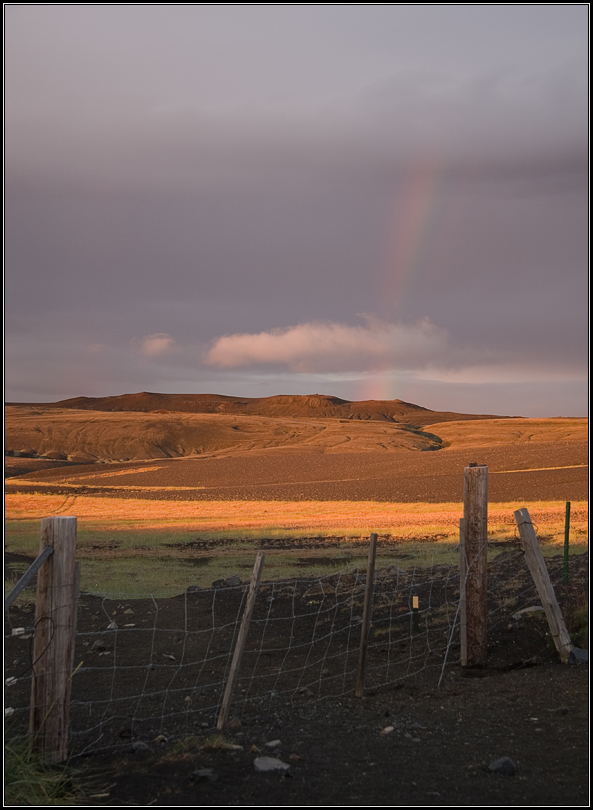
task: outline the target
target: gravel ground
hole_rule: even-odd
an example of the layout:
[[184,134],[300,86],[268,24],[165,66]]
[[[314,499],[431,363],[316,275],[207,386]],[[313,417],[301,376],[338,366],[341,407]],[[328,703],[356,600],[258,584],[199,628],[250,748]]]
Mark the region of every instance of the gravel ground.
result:
[[[413,574],[422,605],[430,588],[433,614],[422,616],[418,636],[410,636],[408,619],[399,638],[391,593],[411,593],[405,572],[384,571],[375,588],[374,628],[365,698],[355,699],[350,674],[341,693],[335,684],[344,674],[344,657],[327,655],[319,672],[307,664],[309,686],[300,689],[297,670],[280,641],[285,634],[279,621],[276,636],[267,624],[266,644],[255,630],[246,649],[258,660],[251,699],[241,699],[240,683],[222,747],[215,739],[216,710],[228,654],[220,659],[214,690],[201,692],[200,710],[176,710],[173,686],[178,687],[180,703],[196,681],[194,670],[178,668],[181,646],[191,644],[178,629],[187,622],[196,630],[210,623],[215,589],[199,591],[167,600],[107,601],[85,595],[81,598],[75,662],[84,658],[87,668],[76,675],[73,688],[73,753],[88,751],[74,760],[94,784],[92,803],[104,806],[136,805],[279,806],[303,805],[390,806],[397,805],[588,806],[588,665],[561,666],[550,641],[544,616],[539,610],[512,619],[517,607],[508,593],[523,593],[523,604],[536,605],[525,567],[513,548],[493,560],[489,569],[489,660],[486,668],[469,670],[459,667],[456,643],[447,650],[447,665],[443,668],[445,646],[436,643],[449,635],[448,600],[454,597],[455,571],[444,566]],[[322,607],[338,617],[343,608],[338,587],[323,596],[313,580],[298,580],[292,591],[267,584],[259,592],[259,610],[264,612],[274,591],[277,617],[304,615],[302,630],[294,623],[293,644],[310,637],[311,615],[322,616]],[[104,727],[101,742],[93,746],[84,728],[93,726],[88,702],[137,693],[139,676],[144,703],[130,699]],[[568,621],[588,593],[588,554],[571,558],[571,586],[555,588]],[[110,641],[90,652],[95,641],[110,637],[104,626],[108,618],[146,628],[152,641],[147,646],[146,633],[132,632],[114,647]],[[17,637],[6,639],[7,678],[23,671],[25,642]],[[242,592],[239,587],[218,602],[217,624],[236,622]],[[7,692],[14,705],[26,705],[29,682],[24,676]],[[287,770],[257,772],[256,761],[265,755],[286,764]],[[32,626],[31,609],[12,608],[9,623]],[[512,759],[512,775],[496,774],[489,765],[505,757]],[[402,650],[390,680],[384,677],[386,654]],[[558,556],[547,561],[553,580],[558,581],[563,561]],[[380,634],[388,616],[393,639]],[[348,593],[349,605],[356,604],[356,582]],[[132,664],[150,663],[139,675]],[[278,671],[287,672],[280,689]],[[222,634],[221,651],[230,649]],[[210,641],[213,662],[216,641]],[[424,651],[414,658],[412,648]]]

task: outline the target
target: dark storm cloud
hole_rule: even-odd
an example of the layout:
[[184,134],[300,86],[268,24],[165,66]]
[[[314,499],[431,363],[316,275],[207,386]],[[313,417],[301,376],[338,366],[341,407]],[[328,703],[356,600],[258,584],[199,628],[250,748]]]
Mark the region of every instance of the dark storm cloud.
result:
[[[447,336],[450,358],[441,350],[434,376],[465,357],[468,370],[480,357],[545,378],[564,366],[582,380],[586,366],[587,166],[587,13],[580,6],[196,6],[7,6],[6,277],[10,346],[7,363],[10,398],[51,398],[61,384],[65,395],[120,392],[129,388],[165,389],[237,384],[249,396],[271,382],[262,371],[227,373],[201,364],[218,339],[304,329],[316,321],[355,334],[357,312],[374,313],[393,329],[409,336],[424,317]],[[425,216],[402,232],[418,176],[425,187]],[[277,385],[299,387],[316,378],[283,375],[275,364]],[[410,369],[415,354],[384,353],[383,361]],[[357,383],[327,376],[328,386],[340,385],[354,396]],[[324,365],[325,374],[344,370],[344,359]],[[293,357],[291,368],[307,368],[307,357]],[[356,368],[364,367],[364,334]],[[400,244],[410,241],[405,260]]]

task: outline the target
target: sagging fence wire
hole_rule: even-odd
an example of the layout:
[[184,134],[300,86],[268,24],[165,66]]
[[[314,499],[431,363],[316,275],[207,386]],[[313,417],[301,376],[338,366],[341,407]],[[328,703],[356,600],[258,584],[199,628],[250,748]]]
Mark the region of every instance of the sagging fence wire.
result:
[[[74,755],[127,746],[135,739],[151,739],[160,734],[172,737],[190,734],[215,725],[243,611],[247,587],[243,586],[193,590],[171,599],[121,600],[84,595],[80,601],[74,661],[78,668],[72,684],[70,745]],[[268,715],[286,704],[298,709],[304,717],[313,714],[323,700],[354,694],[365,576],[359,572],[343,571],[323,577],[261,584],[235,689],[231,716],[244,720]],[[458,643],[459,576],[457,566],[437,565],[429,567],[379,567],[374,577],[374,601],[365,686],[370,691],[391,689],[421,675],[432,678],[436,689],[446,668],[458,664],[452,650]],[[489,625],[494,627],[537,599],[518,550],[510,550],[489,564]],[[23,674],[23,636],[7,637],[7,669],[21,675],[6,691],[9,706],[24,732],[28,708],[31,674]],[[420,607],[419,632],[413,632],[412,598],[418,596]],[[557,585],[563,575],[560,569],[553,577]]]
[[[184,719],[188,730],[196,716],[208,723],[217,712],[243,605],[244,587],[187,593],[176,600],[149,600],[143,605],[133,602],[134,608],[104,599],[95,601],[97,610],[91,611],[85,598],[81,604],[76,652],[84,661],[77,674],[71,702],[73,735],[91,738],[85,747],[96,745],[114,723],[152,723],[162,729],[168,718]],[[360,618],[356,613],[364,584],[359,577],[345,572],[313,581],[301,580],[262,586],[239,679],[235,711],[245,711],[252,707],[269,711],[276,700],[291,696],[306,703],[349,691],[355,668],[358,638],[356,631]],[[77,715],[95,719],[87,728],[78,730]],[[140,611],[145,628],[124,618]],[[95,631],[88,628],[88,618],[103,626]],[[400,611],[397,618],[405,629],[407,621]],[[79,694],[92,695],[92,700],[80,700]],[[182,601],[183,626],[178,625]],[[378,622],[386,621],[379,609]],[[390,630],[390,640],[393,644],[395,631]],[[393,607],[390,603],[389,616],[393,619]]]

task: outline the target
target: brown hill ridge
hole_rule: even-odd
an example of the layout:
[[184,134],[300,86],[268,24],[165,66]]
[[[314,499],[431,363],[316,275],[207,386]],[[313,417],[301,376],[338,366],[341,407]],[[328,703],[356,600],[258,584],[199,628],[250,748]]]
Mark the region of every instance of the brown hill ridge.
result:
[[352,420],[367,420],[391,422],[420,427],[438,422],[501,418],[495,415],[482,415],[434,411],[397,399],[389,400],[350,401],[327,395],[278,395],[262,398],[246,398],[213,394],[167,394],[140,392],[141,393],[104,397],[77,397],[53,403],[6,403],[17,406],[115,412],[220,414],[302,418],[336,418]]

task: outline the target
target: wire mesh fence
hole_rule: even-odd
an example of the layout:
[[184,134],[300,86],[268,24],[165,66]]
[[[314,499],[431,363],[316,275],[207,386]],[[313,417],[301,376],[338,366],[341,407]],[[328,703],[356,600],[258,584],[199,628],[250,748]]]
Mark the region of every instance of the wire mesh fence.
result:
[[[130,740],[164,735],[169,738],[193,734],[215,726],[245,604],[247,584],[207,589],[193,588],[174,598],[110,599],[83,594],[79,603],[72,683],[70,749],[74,755],[129,746]],[[365,583],[365,571],[354,570],[319,577],[264,583],[260,586],[235,689],[230,718],[261,717],[287,705],[298,708],[303,716],[313,714],[325,699],[353,694],[356,680]],[[395,690],[410,679],[419,679],[437,689],[447,669],[459,663],[459,568],[453,564],[402,568],[380,565],[375,573],[372,621],[366,665],[366,690]],[[37,663],[30,658],[35,631],[32,607],[15,606],[6,615],[6,701],[12,734],[26,734],[32,673]],[[514,625],[512,617],[539,601],[518,547],[512,547],[489,563],[488,618],[489,634]],[[562,582],[562,558],[552,558],[547,562],[555,586]],[[517,633],[516,659],[521,657],[521,633]],[[418,614],[413,609],[413,597],[418,599]]]

